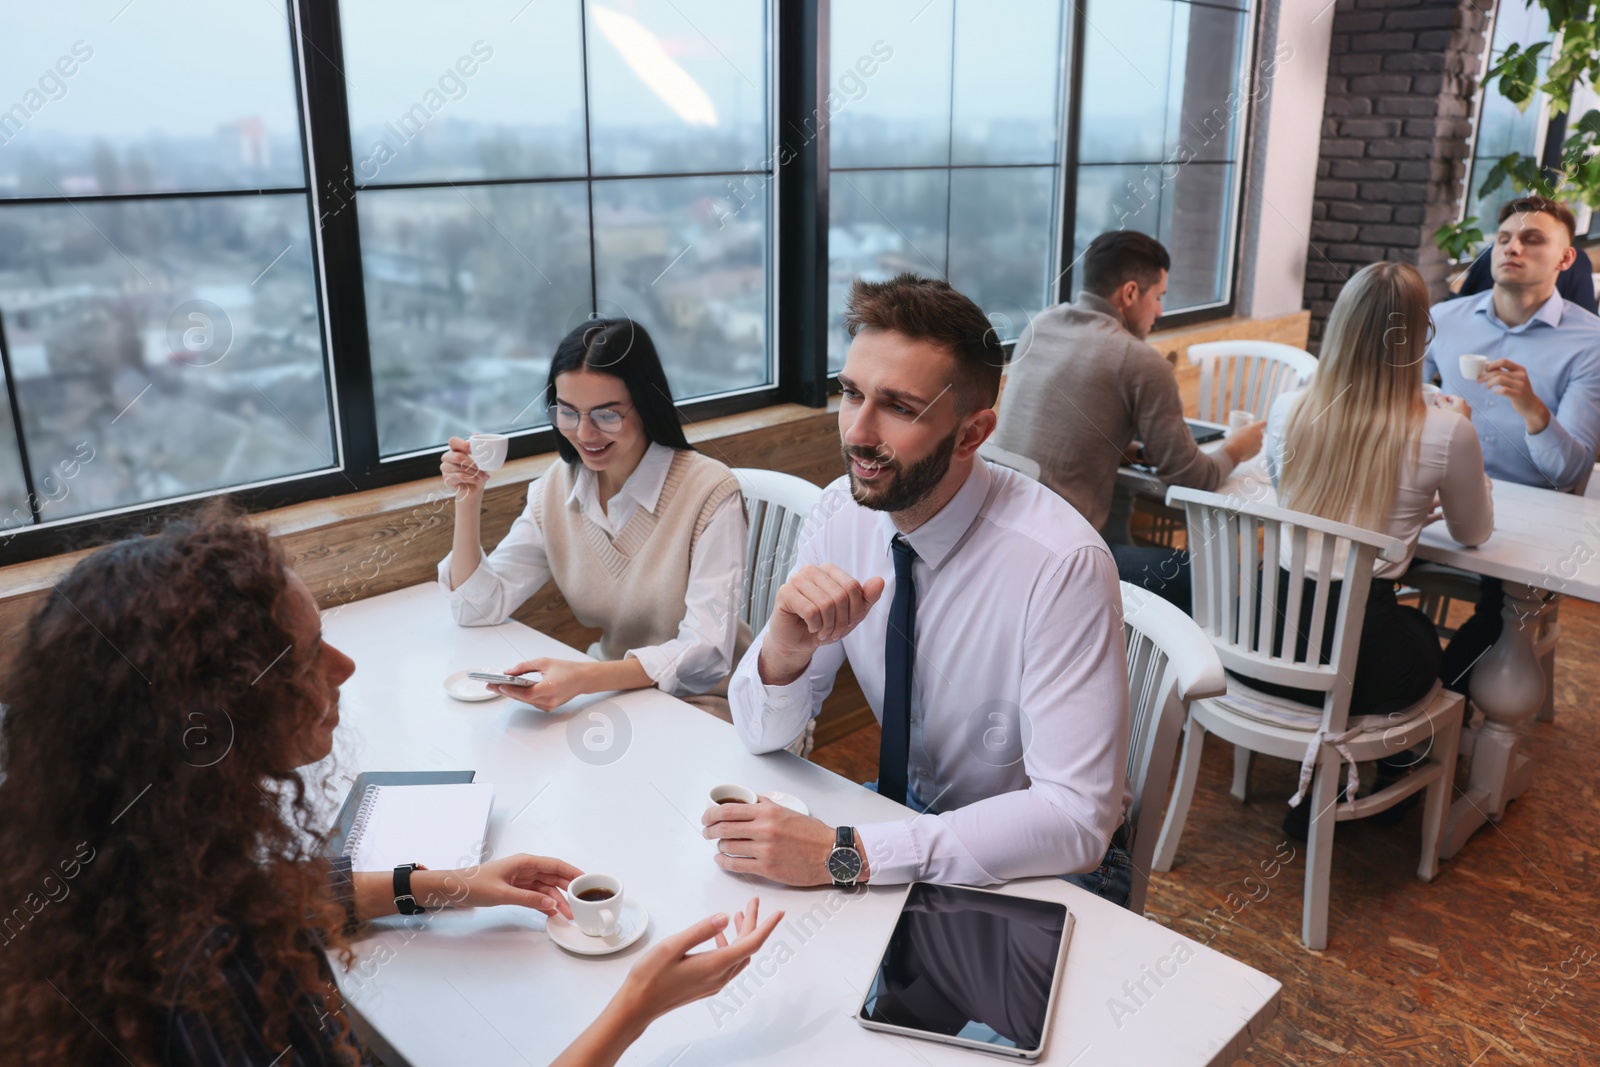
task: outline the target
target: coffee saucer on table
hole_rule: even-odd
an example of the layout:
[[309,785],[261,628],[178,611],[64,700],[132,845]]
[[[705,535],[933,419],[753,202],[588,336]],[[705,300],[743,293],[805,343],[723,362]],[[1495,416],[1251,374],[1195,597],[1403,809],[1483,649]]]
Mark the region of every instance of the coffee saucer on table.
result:
[[498,698],[500,694],[488,688],[485,683],[469,678],[469,670],[462,670],[450,674],[443,682],[443,687],[446,693],[454,699],[470,702],[484,701]]
[[547,918],[547,929],[552,939],[565,950],[582,955],[607,955],[624,949],[636,942],[646,931],[649,925],[649,917],[645,908],[633,898],[624,896],[617,931],[609,936],[597,937],[584,934],[573,921],[559,914]]
[[779,791],[761,791],[756,795],[770,800],[803,816],[810,816],[810,811],[804,801],[788,793]]

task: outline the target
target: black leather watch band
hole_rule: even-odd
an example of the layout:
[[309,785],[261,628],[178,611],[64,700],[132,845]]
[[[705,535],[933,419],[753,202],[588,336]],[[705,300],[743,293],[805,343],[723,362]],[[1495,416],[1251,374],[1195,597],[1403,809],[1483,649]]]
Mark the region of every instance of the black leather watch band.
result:
[[841,826],[836,829],[836,839],[834,848],[830,853],[828,861],[828,872],[835,888],[850,888],[858,884],[863,863],[855,842],[855,833],[852,826]]
[[403,915],[414,915],[424,913],[428,910],[417,901],[411,890],[411,876],[414,871],[427,869],[422,865],[414,863],[400,865],[394,868],[393,877],[394,901],[399,913]]

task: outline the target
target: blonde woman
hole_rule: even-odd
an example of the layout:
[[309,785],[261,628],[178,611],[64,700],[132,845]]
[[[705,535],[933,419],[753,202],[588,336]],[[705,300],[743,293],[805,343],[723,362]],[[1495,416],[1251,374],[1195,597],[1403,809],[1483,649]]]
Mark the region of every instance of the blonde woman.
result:
[[[1316,374],[1305,388],[1281,397],[1269,413],[1264,452],[1282,507],[1386,533],[1408,544],[1404,560],[1376,562],[1353,682],[1352,712],[1389,715],[1426,697],[1438,675],[1441,655],[1436,628],[1422,612],[1396,603],[1396,581],[1409,566],[1421,529],[1442,514],[1452,539],[1471,547],[1487,541],[1493,527],[1493,508],[1480,445],[1465,401],[1451,395],[1425,399],[1420,371],[1431,328],[1428,290],[1418,270],[1405,263],[1379,262],[1362,269],[1345,284],[1328,319]],[[1307,595],[1298,624],[1302,652],[1310,629],[1311,597]],[[1280,687],[1256,687],[1320,705],[1322,696]],[[1323,643],[1324,660],[1331,652],[1335,598],[1330,598]],[[1280,584],[1279,612],[1286,610],[1286,583]]]

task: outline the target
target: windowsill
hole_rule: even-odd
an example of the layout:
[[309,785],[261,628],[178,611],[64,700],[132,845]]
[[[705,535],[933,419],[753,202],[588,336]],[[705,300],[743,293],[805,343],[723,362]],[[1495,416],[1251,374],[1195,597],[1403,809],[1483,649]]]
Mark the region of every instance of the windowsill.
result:
[[[392,486],[301,503],[255,514],[251,519],[276,537],[301,539],[326,529],[357,521],[391,519],[436,503],[446,495],[440,478],[434,477]],[[832,418],[838,407],[836,396],[825,411],[794,404],[782,404],[685,425],[685,432],[690,442],[717,456],[717,442],[822,417]],[[90,548],[0,568],[0,605],[52,588],[55,581],[96,548]],[[525,485],[543,474],[558,457],[553,451],[508,462],[494,477],[491,488]]]

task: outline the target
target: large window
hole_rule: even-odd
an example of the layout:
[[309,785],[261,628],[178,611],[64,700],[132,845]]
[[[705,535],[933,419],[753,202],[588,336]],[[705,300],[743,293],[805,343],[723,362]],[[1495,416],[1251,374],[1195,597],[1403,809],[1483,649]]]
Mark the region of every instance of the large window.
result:
[[0,325],[9,402],[0,449],[0,497],[6,530],[313,471],[336,463],[336,440],[324,356],[294,60],[283,0],[229,6],[190,0],[127,6],[109,2],[77,5],[18,5],[7,11],[0,41],[0,69],[11,74],[0,109]]
[[1064,48],[1063,4],[1056,0],[1022,0],[997,6],[973,0],[889,0],[870,4],[832,4],[829,87],[834,95],[829,151],[828,302],[829,371],[842,366],[847,338],[842,328],[845,297],[855,276],[880,280],[906,270],[945,278],[984,307],[1006,341],[1014,340],[1028,316],[1054,301],[1054,271],[1061,232],[1059,219]]
[[[1500,206],[1516,194],[1509,182],[1503,182],[1485,197],[1479,190],[1493,165],[1512,152],[1537,159],[1542,155],[1549,118],[1547,97],[1539,92],[1525,111],[1504,97],[1493,84],[1487,84],[1479,91],[1479,114],[1468,171],[1462,217],[1475,217],[1484,233],[1492,234]],[[1493,65],[1511,44],[1524,46],[1549,38],[1549,25],[1545,11],[1537,5],[1501,2],[1495,11],[1491,48],[1486,64]],[[1542,58],[1539,63],[1541,78],[1549,64]]]
[[1087,0],[1082,78],[1073,258],[1079,257],[1097,233],[1122,228],[1138,230],[1159,239],[1174,257],[1165,304],[1167,314],[1222,304],[1230,299],[1247,94],[1241,85],[1248,63],[1251,22],[1245,4],[1188,3],[1181,0]]
[[73,5],[12,5],[0,44],[0,210],[0,565],[136,528],[155,509],[220,491],[260,508],[431,476],[446,437],[481,429],[515,433],[514,457],[550,449],[543,384],[558,340],[593,316],[632,316],[652,332],[685,417],[698,418],[785,400],[819,403],[844,355],[843,303],[852,279],[911,271],[945,278],[980,303],[1003,338],[1013,340],[1034,313],[1072,295],[1077,256],[1097,232],[1127,226],[1158,235],[1175,255],[1167,311],[1225,315],[1230,303],[1251,20],[1246,3],[1169,0],[832,0],[247,0],[89,0]]
[[367,319],[380,452],[387,456],[437,447],[452,433],[525,430],[545,424],[544,386],[550,358],[561,336],[593,315],[628,315],[645,325],[656,341],[677,401],[774,383],[769,324],[769,76],[767,13],[763,0],[649,0],[611,5],[575,0],[510,0],[459,7],[426,0],[345,0],[341,5]]

